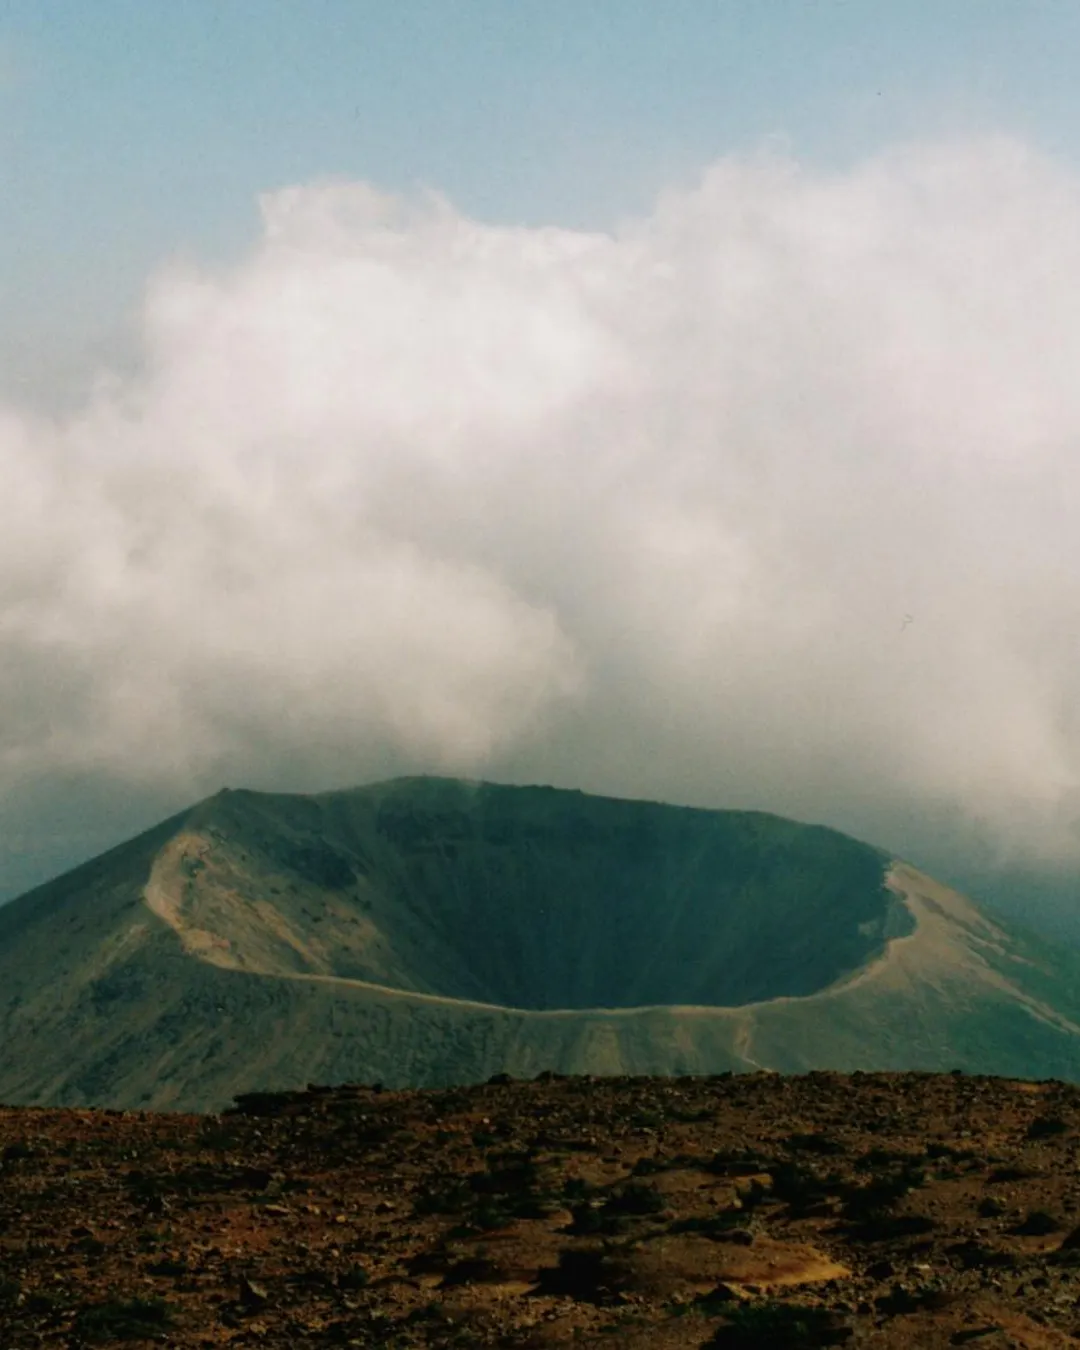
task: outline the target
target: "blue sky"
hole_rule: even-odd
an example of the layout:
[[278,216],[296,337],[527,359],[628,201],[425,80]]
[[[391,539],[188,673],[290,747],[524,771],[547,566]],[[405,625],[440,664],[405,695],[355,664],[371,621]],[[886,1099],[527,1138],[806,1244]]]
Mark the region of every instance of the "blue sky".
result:
[[255,235],[258,193],[330,174],[365,179],[389,189],[437,188],[466,213],[494,222],[609,227],[622,216],[646,212],[658,191],[687,181],[714,159],[779,136],[803,162],[841,166],[896,140],[1000,128],[1028,137],[1050,152],[1075,160],[1080,142],[1074,61],[1080,49],[1080,7],[1067,0],[866,0],[336,0],[6,0],[0,11],[0,351],[8,375],[56,391],[70,374],[114,349],[118,324],[157,262],[180,251],[209,260],[234,258]]

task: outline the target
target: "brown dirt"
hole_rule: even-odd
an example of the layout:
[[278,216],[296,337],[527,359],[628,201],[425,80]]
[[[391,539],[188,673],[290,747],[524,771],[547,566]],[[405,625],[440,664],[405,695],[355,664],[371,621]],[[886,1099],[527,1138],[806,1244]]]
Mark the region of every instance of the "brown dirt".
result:
[[223,1117],[0,1107],[0,1347],[168,1346],[595,1347],[797,1350],[823,1345],[1048,1349],[1080,1343],[1080,1088],[953,1075],[817,1073],[791,1079],[767,1074],[673,1079],[542,1079],[461,1089],[393,1092],[356,1086],[249,1097]]

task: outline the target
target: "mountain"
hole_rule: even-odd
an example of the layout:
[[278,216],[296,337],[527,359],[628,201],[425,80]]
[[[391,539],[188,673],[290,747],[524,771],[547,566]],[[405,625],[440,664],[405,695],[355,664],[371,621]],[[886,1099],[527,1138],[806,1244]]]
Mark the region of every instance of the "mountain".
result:
[[909,864],[834,831],[760,813],[700,810],[544,788],[413,778],[307,797],[227,790],[0,909],[0,1101],[20,1103],[217,1110],[241,1092],[321,1081],[382,1081],[389,1086],[454,1084],[508,1073],[680,1074],[753,1069],[964,1069],[1020,1076],[1080,1079],[1080,958],[1015,930]]

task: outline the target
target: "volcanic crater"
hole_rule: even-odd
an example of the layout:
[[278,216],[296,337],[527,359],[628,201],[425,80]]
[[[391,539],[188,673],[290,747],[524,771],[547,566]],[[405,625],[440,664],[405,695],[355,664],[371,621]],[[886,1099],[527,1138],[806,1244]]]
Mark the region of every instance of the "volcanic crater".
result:
[[[218,797],[213,830],[190,833],[157,878],[177,926],[204,931],[203,950],[220,961],[270,973],[314,973],[451,999],[535,1011],[631,1009],[645,1007],[735,1007],[820,992],[875,960],[890,939],[914,931],[912,914],[885,884],[886,854],[830,830],[753,812],[719,812],[599,798],[544,788],[505,788],[456,780],[406,779],[357,794],[308,799],[298,817],[295,800],[237,791]],[[243,836],[245,847],[238,856],[232,839]]]
[[701,810],[564,790],[411,777],[312,796],[225,790],[0,910],[0,1099],[11,1103],[214,1110],[240,1092],[317,1082],[365,1081],[406,1088],[478,1082],[495,1073],[694,1074],[754,1070],[950,1069],[1080,1079],[1080,963],[1075,954],[1007,924],[905,861],[829,829],[755,812]]

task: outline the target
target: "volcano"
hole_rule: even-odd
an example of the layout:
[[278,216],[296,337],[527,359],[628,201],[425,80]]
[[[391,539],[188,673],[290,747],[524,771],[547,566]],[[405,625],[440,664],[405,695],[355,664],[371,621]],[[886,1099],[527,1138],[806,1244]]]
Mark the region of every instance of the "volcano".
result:
[[960,1069],[1017,1076],[1080,1079],[1080,956],[1016,929],[901,859],[828,829],[757,812],[701,810],[564,790],[409,777],[351,790],[304,796],[226,790],[0,909],[0,1099],[10,1103],[215,1110],[240,1093],[320,1081],[378,1081],[400,1087],[474,1083],[496,1073],[693,1074],[751,1070]]

